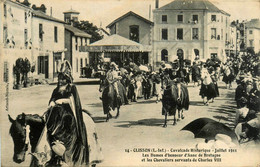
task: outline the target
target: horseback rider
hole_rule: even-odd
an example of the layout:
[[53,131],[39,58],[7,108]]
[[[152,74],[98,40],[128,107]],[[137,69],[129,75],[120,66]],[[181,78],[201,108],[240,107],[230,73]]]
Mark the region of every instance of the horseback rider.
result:
[[111,62],[110,66],[110,70],[109,70],[106,75],[106,79],[110,85],[111,84],[112,84],[115,90],[117,97],[117,98],[121,98],[119,93],[118,86],[118,81],[122,79],[122,77],[118,75],[118,71],[116,70],[118,70],[117,66],[115,62]]

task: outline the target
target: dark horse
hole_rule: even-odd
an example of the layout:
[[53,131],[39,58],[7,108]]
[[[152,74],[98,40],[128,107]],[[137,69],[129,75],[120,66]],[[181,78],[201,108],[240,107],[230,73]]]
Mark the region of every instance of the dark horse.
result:
[[[168,113],[170,117],[172,115],[174,116],[174,120],[173,125],[176,125],[176,114],[176,110],[178,110],[178,118],[177,120],[184,119],[183,113],[183,109],[188,110],[189,106],[189,95],[187,87],[181,83],[179,88],[178,87],[176,84],[172,83],[164,90],[164,92],[162,98],[162,115],[165,115],[165,122],[163,126],[163,127],[167,127],[167,115]],[[181,92],[179,97],[178,95],[178,89],[181,89],[180,92]]]
[[[23,162],[25,159],[25,154],[28,149],[28,144],[27,139],[29,136],[29,140],[31,147],[31,155],[33,155],[32,160],[30,166],[34,167],[35,166],[45,165],[46,166],[59,166],[62,159],[67,164],[71,166],[77,165],[82,162],[82,157],[80,157],[80,151],[83,146],[81,142],[77,136],[78,136],[76,125],[76,120],[70,108],[69,104],[62,105],[56,105],[50,109],[46,113],[46,121],[38,115],[31,115],[21,114],[17,116],[16,120],[12,119],[9,115],[9,119],[12,124],[10,130],[10,135],[12,136],[14,144],[14,154],[13,158],[14,162],[19,163]],[[62,158],[56,155],[52,150],[43,152],[38,152],[38,148],[42,148],[43,146],[40,141],[46,140],[46,138],[41,137],[44,130],[47,130],[47,144],[51,147],[53,143],[58,140],[63,143],[66,150]],[[29,126],[30,130],[25,127]],[[88,114],[84,114],[85,117]],[[46,126],[46,129],[43,128]]]
[[[17,163],[22,163],[25,159],[25,154],[28,149],[28,146],[30,142],[31,148],[31,153],[35,152],[36,146],[38,141],[40,137],[45,124],[43,118],[36,114],[34,115],[29,114],[27,115],[23,113],[19,115],[18,115],[16,119],[15,120],[10,117],[10,115],[8,115],[10,122],[12,123],[9,131],[14,143],[14,150],[13,161]],[[28,125],[29,129],[25,127],[27,127]]]
[[106,120],[107,121],[109,121],[110,118],[112,118],[112,114],[111,116],[110,111],[114,111],[116,107],[117,109],[117,113],[115,118],[119,118],[118,117],[120,113],[120,106],[125,103],[126,93],[125,93],[126,91],[123,85],[119,82],[117,83],[118,85],[118,89],[120,97],[119,99],[117,96],[115,90],[112,84],[109,84],[106,80],[105,76],[101,76],[100,79],[100,86],[99,91],[102,92],[102,96],[103,110],[105,115],[107,115]]

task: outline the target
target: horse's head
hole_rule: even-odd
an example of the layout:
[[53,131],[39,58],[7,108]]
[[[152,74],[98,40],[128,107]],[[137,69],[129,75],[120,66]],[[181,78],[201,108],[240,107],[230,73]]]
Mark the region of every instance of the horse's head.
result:
[[28,129],[27,131],[26,126],[25,114],[24,113],[17,116],[16,120],[12,119],[10,115],[8,115],[9,119],[9,120],[11,123],[10,131],[9,131],[14,143],[14,150],[13,161],[17,163],[20,163],[24,161],[25,159],[25,154],[28,149],[29,137],[27,133],[28,133]]

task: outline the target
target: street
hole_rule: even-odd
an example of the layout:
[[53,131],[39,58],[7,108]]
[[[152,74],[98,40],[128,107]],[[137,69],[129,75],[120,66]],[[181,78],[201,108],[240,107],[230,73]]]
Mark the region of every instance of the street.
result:
[[[235,115],[235,110],[236,104],[234,100],[235,83],[231,89],[226,89],[224,84],[220,81],[219,85],[220,97],[216,98],[214,102],[209,104],[209,106],[204,106],[201,98],[199,95],[199,87],[194,87],[191,83],[188,87],[190,98],[190,107],[188,111],[184,111],[185,119],[177,122],[177,125],[173,126],[173,117],[168,117],[168,128],[163,128],[164,117],[161,113],[162,102],[156,103],[154,98],[147,100],[141,99],[136,103],[133,102],[129,105],[122,106],[120,110],[120,116],[116,119],[110,119],[109,122],[105,122],[105,116],[103,113],[101,100],[99,98],[101,94],[98,90],[98,85],[77,85],[78,91],[81,99],[82,107],[90,112],[96,123],[96,128],[103,151],[104,157],[104,161],[97,166],[173,166],[171,162],[140,162],[145,156],[143,151],[138,151],[138,149],[153,149],[190,148],[194,148],[197,143],[205,141],[194,137],[193,133],[186,131],[179,131],[188,123],[195,119],[203,117],[212,118],[233,128],[233,122]],[[37,114],[42,115],[46,110],[50,96],[56,85],[36,85],[29,88],[24,88],[20,90],[12,90],[9,94],[9,111],[2,114],[2,125],[6,125],[2,128],[1,144],[2,154],[2,166],[28,166],[30,159],[30,155],[26,156],[25,162],[18,164],[14,163],[12,159],[13,153],[13,142],[9,133],[10,123],[7,116],[8,113],[14,118],[23,112],[27,114]],[[236,166],[240,156],[231,153],[226,156],[222,156],[222,162],[211,163],[210,166],[217,165],[225,165]],[[254,152],[250,152],[251,156],[246,158],[242,163],[240,158],[239,165],[243,165],[250,166],[259,163],[259,158],[255,158],[258,154]],[[202,162],[191,164],[203,166],[207,164]],[[187,165],[187,162],[176,162],[180,165]],[[234,164],[230,165],[230,155]],[[115,116],[117,112],[113,112],[112,115]]]

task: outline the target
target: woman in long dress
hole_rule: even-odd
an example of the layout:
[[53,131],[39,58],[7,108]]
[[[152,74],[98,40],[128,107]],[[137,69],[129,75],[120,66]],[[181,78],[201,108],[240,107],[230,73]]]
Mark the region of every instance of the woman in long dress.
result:
[[[83,117],[81,104],[78,92],[76,86],[72,84],[71,67],[69,62],[65,61],[61,66],[60,71],[58,75],[58,83],[56,88],[55,88],[49,101],[49,108],[46,114],[46,129],[47,133],[42,136],[46,136],[47,140],[51,147],[50,154],[51,152],[51,157],[45,165],[48,166],[59,166],[62,161],[69,166],[88,166],[102,161],[103,157],[102,156],[101,149],[98,142],[94,122],[88,114],[84,114],[84,117]],[[37,146],[42,147],[41,142],[45,143],[43,137]],[[46,149],[42,152],[47,152]],[[41,152],[39,148],[38,152]]]

